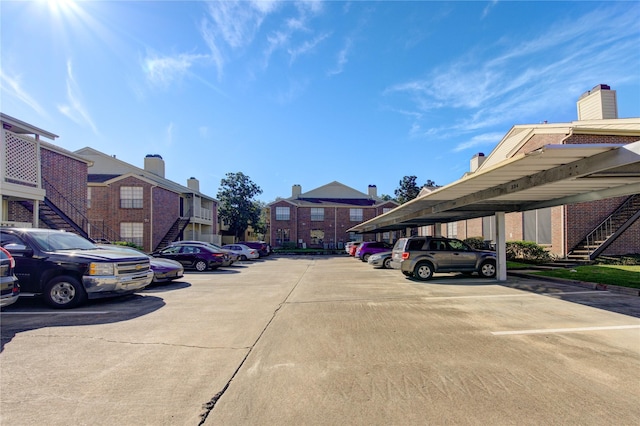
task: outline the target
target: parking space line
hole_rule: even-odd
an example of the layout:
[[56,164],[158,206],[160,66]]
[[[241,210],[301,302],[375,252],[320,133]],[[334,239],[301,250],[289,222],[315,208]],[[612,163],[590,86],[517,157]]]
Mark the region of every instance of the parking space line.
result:
[[518,297],[541,296],[554,296],[569,295],[588,294],[601,296],[609,296],[614,295],[607,291],[595,291],[592,290],[588,291],[565,292],[549,293],[533,293],[529,292],[522,294],[507,294],[485,295],[478,295],[456,296],[444,296],[424,297],[430,299],[467,299],[490,298],[505,298]]
[[563,333],[568,333],[588,331],[620,330],[633,329],[640,329],[640,324],[635,325],[608,326],[594,327],[583,327],[569,328],[547,329],[518,330],[510,331],[505,331],[491,332],[492,335],[500,336],[501,335],[513,335],[536,334]]

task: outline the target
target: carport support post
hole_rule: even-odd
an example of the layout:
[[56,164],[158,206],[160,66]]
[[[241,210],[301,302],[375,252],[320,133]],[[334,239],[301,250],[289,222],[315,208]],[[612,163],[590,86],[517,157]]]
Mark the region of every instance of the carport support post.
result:
[[496,266],[497,270],[496,276],[498,281],[507,281],[506,258],[506,239],[505,216],[505,212],[495,212],[496,246],[497,265]]

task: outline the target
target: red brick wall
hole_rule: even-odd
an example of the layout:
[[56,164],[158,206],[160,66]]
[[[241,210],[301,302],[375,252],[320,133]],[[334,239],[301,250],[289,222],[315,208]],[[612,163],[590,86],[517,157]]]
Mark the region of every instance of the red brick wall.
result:
[[[552,208],[552,239],[553,245],[548,249],[553,253],[563,256],[572,249],[590,232],[620,205],[624,198],[611,199],[568,205],[564,211],[562,207]],[[596,135],[591,134],[574,134],[567,138],[563,143],[570,144],[624,144],[637,141],[637,136]],[[629,229],[614,243],[606,250],[604,254],[624,254],[640,252],[639,234],[638,229],[640,225],[636,224]],[[565,135],[534,135],[518,152],[529,152],[545,145],[561,143]],[[519,226],[514,222],[513,226],[507,226],[507,235]],[[522,233],[522,222],[520,228]]]
[[[41,158],[43,185],[47,193],[47,197],[51,199],[60,209],[65,209],[65,203],[56,203],[55,198],[60,194],[85,216],[87,211],[87,182],[88,168],[87,163],[61,154],[42,147],[41,150]],[[71,212],[64,211],[71,216]]]
[[[270,207],[270,233],[272,244],[276,245],[278,229],[290,229],[290,241],[298,244],[300,239],[309,247],[321,247],[311,244],[311,230],[324,230],[324,244],[336,246],[349,240],[349,234],[346,230],[362,222],[351,222],[350,217],[350,207],[324,207],[324,221],[311,221],[311,207],[298,207],[286,201],[275,202]],[[394,208],[396,204],[389,202],[377,207],[356,206],[352,208],[363,208],[363,222],[382,214],[383,208]],[[276,220],[276,207],[290,207],[290,221]],[[363,241],[376,240],[376,234],[363,234]]]
[[[569,225],[567,232],[567,244],[569,251],[573,248],[588,234],[625,201],[627,197],[614,198],[570,205],[566,206],[566,220]],[[638,222],[630,228],[611,246],[603,254],[617,254],[640,253]]]
[[[154,250],[164,237],[178,218],[180,217],[180,195],[174,192],[158,187],[152,188],[153,196],[153,241],[150,241],[148,251]],[[216,208],[213,219],[217,220],[217,216],[215,216]]]
[[[270,237],[271,243],[274,247],[277,246],[277,229],[289,229],[290,241],[292,243],[297,243],[298,239],[298,235],[296,232],[297,226],[296,228],[297,214],[296,207],[290,203],[285,201],[281,201],[270,205]],[[290,213],[290,220],[276,220],[276,207],[289,207]]]
[[[102,223],[117,233],[120,233],[120,223],[127,222],[144,223],[143,246],[144,251],[152,251],[179,217],[180,195],[157,187],[153,187],[153,215],[151,211],[151,191],[152,185],[135,177],[131,176],[113,183],[107,186],[92,186],[91,207],[88,212],[92,222],[98,224]],[[143,208],[120,208],[120,190],[122,186],[143,187]],[[151,241],[151,232],[153,232],[153,241]],[[153,231],[151,228],[153,220]]]

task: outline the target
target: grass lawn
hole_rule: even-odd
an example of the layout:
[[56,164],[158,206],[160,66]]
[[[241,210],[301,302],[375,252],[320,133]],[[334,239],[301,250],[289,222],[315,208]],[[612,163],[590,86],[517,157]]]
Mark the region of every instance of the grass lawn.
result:
[[634,288],[640,288],[640,265],[591,265],[589,266],[582,266],[574,268],[575,272],[570,269],[560,269],[536,272],[533,274],[538,275],[577,280],[595,283],[615,285]]
[[523,263],[512,261],[507,261],[507,269],[510,270],[526,269],[530,269],[532,268],[532,264]]

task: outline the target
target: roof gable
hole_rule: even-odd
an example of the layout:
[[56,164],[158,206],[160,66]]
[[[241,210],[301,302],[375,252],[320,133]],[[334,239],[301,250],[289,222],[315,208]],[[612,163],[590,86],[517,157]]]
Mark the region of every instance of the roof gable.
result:
[[369,195],[356,190],[341,183],[336,181],[330,183],[304,193],[294,198],[310,200],[308,199],[317,199],[336,200],[340,199],[344,200],[367,199],[372,199]]
[[[118,159],[114,156],[108,155],[89,147],[85,147],[74,152],[77,154],[94,162],[89,171],[90,175],[96,176],[94,179],[101,179],[97,176],[102,176],[102,182],[108,181],[116,181],[115,176],[140,176],[145,180],[173,192],[184,194],[196,194],[204,198],[216,201],[216,199],[200,192],[182,185],[130,164]],[[94,180],[94,182],[99,182],[99,180]],[[106,175],[110,177],[105,179]]]
[[624,119],[587,120],[579,121],[575,121],[568,123],[553,123],[521,125],[513,126],[509,131],[492,151],[483,163],[478,167],[477,171],[486,170],[503,161],[514,156],[522,146],[534,136],[543,134],[548,135],[553,134],[557,135],[559,143],[562,143],[562,139],[566,136],[572,134],[591,134],[598,135],[602,134],[625,135],[635,135],[640,136],[640,118],[628,118]]

